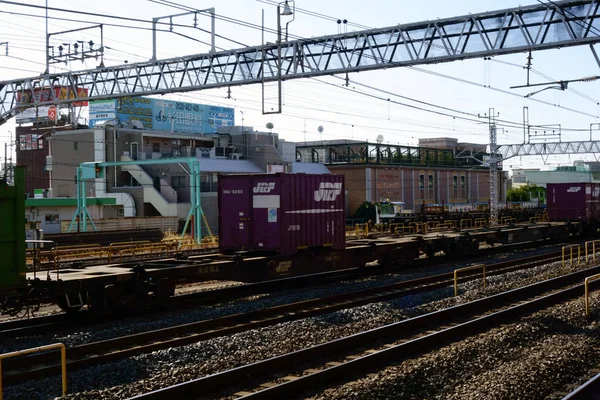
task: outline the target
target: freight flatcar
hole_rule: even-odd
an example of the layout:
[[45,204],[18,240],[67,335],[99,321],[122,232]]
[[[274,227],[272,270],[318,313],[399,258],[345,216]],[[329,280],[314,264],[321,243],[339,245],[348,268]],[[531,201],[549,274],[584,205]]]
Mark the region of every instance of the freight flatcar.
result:
[[547,186],[547,208],[548,216],[551,221],[566,221],[579,222],[584,230],[589,231],[597,229],[600,221],[600,184],[596,183],[549,183]]
[[17,169],[15,187],[0,186],[0,248],[3,256],[0,260],[0,312],[14,314],[37,306],[41,298],[50,299],[66,311],[73,312],[86,305],[103,313],[123,307],[138,307],[162,302],[172,296],[178,280],[234,280],[252,282],[372,265],[373,261],[386,266],[407,267],[423,254],[432,257],[440,251],[458,257],[478,251],[480,242],[504,244],[548,240],[563,240],[573,233],[573,223],[535,223],[513,224],[491,228],[478,228],[421,234],[345,240],[344,217],[344,181],[342,176],[326,175],[290,175],[282,174],[222,177],[219,194],[222,253],[184,257],[180,254],[158,260],[141,260],[116,264],[54,269],[36,273],[25,271],[24,192],[22,171]]
[[[427,222],[470,219],[489,219],[489,203],[441,204],[422,204],[417,207],[420,211],[410,210],[405,210],[403,202],[382,201],[375,204],[376,212],[376,219],[377,223],[388,224],[418,222]],[[509,218],[513,218],[519,221],[527,221],[543,213],[545,209],[536,203],[528,202],[512,202],[508,203],[500,203],[499,208],[498,219]]]
[[245,251],[290,255],[303,250],[314,248],[324,248],[343,249],[345,245],[345,206],[344,177],[340,175],[288,174],[275,174],[243,175],[225,175],[219,177],[219,242],[221,252],[226,253]]

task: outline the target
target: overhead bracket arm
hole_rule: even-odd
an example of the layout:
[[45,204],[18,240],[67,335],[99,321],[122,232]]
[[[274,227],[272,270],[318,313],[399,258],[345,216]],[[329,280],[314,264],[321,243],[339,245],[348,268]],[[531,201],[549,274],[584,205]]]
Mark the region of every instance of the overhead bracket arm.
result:
[[593,45],[594,44],[590,44],[590,48],[594,57],[596,61],[600,68],[600,59]]

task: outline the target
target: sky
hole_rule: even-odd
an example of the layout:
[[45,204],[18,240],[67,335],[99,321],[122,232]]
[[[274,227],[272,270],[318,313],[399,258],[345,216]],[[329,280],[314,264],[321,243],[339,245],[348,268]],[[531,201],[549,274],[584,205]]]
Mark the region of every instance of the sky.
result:
[[[382,134],[384,143],[417,145],[419,138],[454,137],[466,142],[489,143],[488,119],[472,122],[409,107],[405,104],[418,105],[414,100],[481,115],[493,108],[502,120],[513,122],[512,127],[498,130],[498,143],[503,144],[523,143],[523,109],[528,107],[530,125],[547,125],[547,133],[560,128],[563,141],[588,139],[591,125],[594,139],[600,140],[600,81],[570,84],[567,91],[547,90],[529,98],[523,97],[533,89],[509,89],[526,83],[526,53],[495,57],[490,60],[477,59],[411,68],[398,68],[349,74],[350,85],[344,86],[345,75],[285,81],[283,85],[283,113],[275,115],[262,115],[261,86],[253,85],[231,87],[230,97],[226,88],[166,95],[170,99],[236,108],[236,124],[267,131],[266,124],[271,122],[282,138],[290,141],[351,139],[375,141]],[[48,10],[48,27],[52,46],[80,41],[100,43],[100,29],[96,28],[65,34],[54,33],[103,24],[106,66],[150,60],[152,53],[151,19],[185,12],[176,6],[183,5],[202,10],[214,7],[216,15],[217,51],[263,44],[261,25],[265,25],[264,42],[276,42],[276,2],[272,0],[104,0],[98,3],[87,0],[47,0],[48,7],[116,16],[129,19],[117,19]],[[351,0],[341,1],[295,0],[295,19],[289,23],[289,38],[306,38],[456,16],[534,4],[537,0],[421,0]],[[6,45],[0,45],[0,81],[40,75],[45,69],[45,9],[26,6],[46,6],[46,0],[21,0],[16,6],[0,0],[0,43],[8,42],[8,56],[5,55]],[[584,78],[597,75],[599,67],[588,46],[533,52],[531,83]],[[172,32],[166,24],[157,35],[157,58],[168,58],[209,52],[210,19],[200,14],[195,29],[193,15],[173,17]],[[593,155],[549,157],[545,165],[540,157],[519,157],[504,161],[505,168],[528,167],[550,168],[571,163],[577,159],[593,160]],[[51,72],[95,68],[100,61],[90,59],[51,66]],[[9,142],[15,130],[14,119],[0,127],[0,146]],[[347,24],[337,24],[338,20],[348,20]],[[88,118],[83,108],[81,118]],[[441,111],[435,106],[426,109]]]

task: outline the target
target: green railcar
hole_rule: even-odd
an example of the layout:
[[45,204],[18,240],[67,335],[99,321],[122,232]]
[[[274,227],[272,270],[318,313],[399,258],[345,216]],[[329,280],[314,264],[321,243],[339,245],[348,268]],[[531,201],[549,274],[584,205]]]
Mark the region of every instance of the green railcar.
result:
[[24,171],[24,167],[16,167],[14,173],[14,186],[9,186],[4,182],[0,180],[0,293],[23,288],[26,286],[25,243],[25,202]]

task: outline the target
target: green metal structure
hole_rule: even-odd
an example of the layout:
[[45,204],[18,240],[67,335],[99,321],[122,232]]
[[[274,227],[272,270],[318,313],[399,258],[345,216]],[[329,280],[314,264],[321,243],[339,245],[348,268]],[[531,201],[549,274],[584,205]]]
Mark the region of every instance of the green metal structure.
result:
[[95,231],[97,230],[93,221],[87,209],[86,186],[86,180],[101,179],[105,178],[105,168],[113,166],[140,165],[181,164],[187,164],[190,169],[190,194],[191,206],[183,230],[182,237],[185,233],[190,223],[193,219],[194,236],[199,244],[202,238],[202,233],[201,224],[203,212],[201,207],[200,174],[200,163],[198,159],[194,158],[173,158],[171,159],[142,160],[104,162],[86,162],[77,167],[76,177],[77,191],[77,209],[68,228],[68,232],[71,232],[75,225],[78,218],[83,232],[87,232],[87,222],[89,221]]
[[16,167],[14,171],[14,186],[9,186],[4,183],[0,183],[0,289],[7,289],[25,286],[26,280],[25,249],[25,190],[24,167]]

